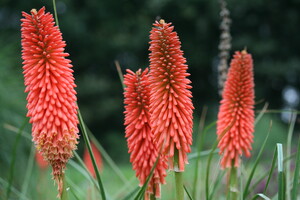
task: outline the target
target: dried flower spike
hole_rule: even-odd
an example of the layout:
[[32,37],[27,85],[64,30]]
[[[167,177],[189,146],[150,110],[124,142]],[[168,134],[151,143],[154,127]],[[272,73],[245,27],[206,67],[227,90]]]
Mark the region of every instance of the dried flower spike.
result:
[[[132,72],[131,70],[127,70],[127,74],[124,75],[124,83],[126,86],[124,94],[125,114],[126,135],[130,156],[130,161],[132,164],[140,183],[140,187],[144,184],[158,156],[158,150],[156,145],[153,141],[153,134],[151,130],[150,123],[149,103],[150,95],[150,90],[148,78],[148,68],[142,72],[140,68],[136,73]],[[145,194],[145,200],[149,199],[149,194],[155,193],[156,198],[160,198],[160,184],[164,184],[165,180],[167,165],[165,156],[160,156],[152,177],[149,182],[147,190]]]
[[219,142],[218,146],[220,149],[220,154],[222,155],[221,166],[223,168],[238,167],[240,162],[240,157],[244,152],[247,158],[250,156],[251,144],[253,142],[254,122],[254,89],[253,66],[252,56],[244,50],[241,52],[237,51],[234,56],[231,62],[227,80],[223,92],[220,109],[218,116],[217,127],[217,133]]
[[[154,140],[158,145],[159,148],[163,147],[163,153],[169,157],[169,168],[178,171],[184,171],[185,166],[188,162],[187,157],[187,153],[191,152],[193,119],[192,114],[194,108],[191,99],[192,95],[190,90],[191,88],[190,83],[192,82],[186,77],[190,75],[187,71],[186,59],[183,57],[183,53],[177,33],[173,31],[174,27],[169,23],[165,23],[164,19],[159,22],[156,21],[150,33],[150,49],[151,53],[149,54],[150,60],[150,85],[151,89],[150,102],[151,122],[151,127],[154,133]],[[175,156],[179,158],[174,158]]]
[[65,58],[70,55],[64,52],[65,43],[62,39],[62,35],[58,27],[54,25],[54,21],[53,17],[49,12],[45,13],[44,7],[39,10],[32,9],[30,14],[22,12],[23,17],[21,26],[22,44],[23,71],[24,75],[26,88],[24,92],[28,92],[27,100],[28,100],[27,106],[28,110],[27,116],[30,117],[30,123],[32,123],[32,136],[37,148],[52,167],[52,173],[54,178],[58,185],[59,197],[61,196],[63,189],[63,183],[64,171],[67,162],[73,155],[72,151],[76,149],[78,134],[77,123],[78,125],[75,86],[71,61]]

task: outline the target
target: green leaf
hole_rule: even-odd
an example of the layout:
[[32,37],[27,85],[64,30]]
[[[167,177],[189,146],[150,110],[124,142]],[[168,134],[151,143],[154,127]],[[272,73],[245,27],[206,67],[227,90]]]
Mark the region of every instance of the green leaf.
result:
[[[195,164],[194,178],[193,185],[193,190],[192,188],[193,194],[193,198],[196,198],[196,191],[197,193],[196,187],[198,186],[199,188],[198,177],[200,166],[200,152],[202,149],[203,142],[207,132],[207,127],[204,132],[203,130],[203,126],[204,127],[207,110],[207,106],[204,106],[202,112],[200,119],[198,128],[198,132],[196,142],[197,150],[196,154],[197,158]],[[215,125],[215,122],[214,123]]]
[[30,156],[29,154],[28,163],[26,169],[26,171],[24,181],[22,186],[22,190],[21,191],[22,195],[26,196],[27,191],[30,180],[32,174],[34,162],[35,150],[35,148],[33,144],[31,146]]
[[297,196],[298,188],[299,190],[298,184],[300,169],[300,136],[299,138],[297,152],[295,163],[296,163],[294,175],[293,183],[292,194],[292,198],[290,199],[294,200],[297,200]]
[[259,196],[260,197],[266,200],[272,200],[270,198],[265,195],[261,193],[257,194],[252,198],[252,200],[256,200]]
[[116,59],[115,64],[119,77],[120,81],[122,85],[123,89],[125,89],[124,79],[123,76],[121,68],[119,63]]
[[261,148],[260,149],[259,153],[256,159],[253,167],[250,173],[248,180],[247,180],[245,188],[243,194],[243,199],[247,199],[246,198],[249,192],[249,187],[255,172],[259,162],[262,154],[264,150],[266,144],[272,127],[272,121],[270,121],[270,124],[268,132],[266,137],[263,143]]
[[285,175],[283,169],[283,156],[282,145],[281,143],[277,143],[277,151],[278,159],[277,157],[278,163],[278,200],[285,200]]
[[266,102],[263,108],[260,112],[258,116],[256,118],[254,123],[255,127],[256,125],[260,120],[266,112],[269,104],[267,103]]
[[127,196],[125,196],[123,200],[131,200],[133,195],[139,190],[139,187],[137,187],[131,191]]
[[83,120],[78,106],[78,115],[80,128],[85,142],[88,149],[89,154],[91,158],[96,175],[98,181],[99,189],[100,187],[100,192],[102,199],[102,200],[106,200],[106,196],[103,184],[101,178],[100,173],[96,164],[95,158],[93,153],[86,129],[85,124]]
[[17,155],[17,148],[21,137],[24,129],[28,123],[28,120],[26,116],[21,126],[18,130],[18,132],[15,141],[13,145],[13,149],[12,154],[11,152],[12,157],[10,165],[9,174],[8,184],[6,193],[6,197],[8,200],[10,195],[12,183],[14,175],[14,171],[15,163]]
[[225,173],[225,171],[223,170],[219,170],[218,173],[216,180],[213,185],[212,191],[209,197],[209,200],[213,199],[213,195],[214,195],[216,190],[220,184],[223,177],[224,177]]
[[193,200],[192,196],[190,194],[187,189],[185,185],[183,185],[185,191],[189,198],[189,200]]
[[[216,149],[218,144],[218,140],[217,139],[214,143],[208,158],[206,170],[205,188],[205,194],[206,200],[210,199],[209,198],[209,183],[210,171],[210,167],[212,159],[213,153]],[[233,125],[234,124],[234,120],[220,135],[219,137],[222,138],[226,133],[227,132],[228,132]]]
[[108,164],[112,169],[115,173],[125,185],[126,186],[130,186],[130,184],[127,179],[124,175],[120,169],[116,164],[111,158],[100,143],[89,129],[87,128],[88,133],[91,139],[91,140],[96,147],[100,150],[101,154],[101,155]]
[[[287,143],[287,149],[286,151],[287,155],[285,156],[289,157],[291,153],[292,144],[292,140],[296,118],[297,114],[293,112],[291,115],[290,124],[288,132]],[[286,163],[286,169],[289,169],[286,172],[286,180],[291,180],[290,170],[291,166],[291,162],[289,159]],[[289,184],[286,184],[287,190],[287,199],[291,199],[291,193],[288,191],[291,191],[291,184],[287,183]]]
[[161,151],[161,149],[156,160],[153,166],[152,167],[152,168],[149,175],[148,176],[145,182],[141,188],[138,193],[135,197],[134,200],[138,200],[142,199],[143,196],[145,192],[149,182],[152,177],[153,174],[155,169],[160,157]]
[[276,165],[277,155],[277,148],[276,146],[272,161],[271,170],[269,171],[269,175],[265,186],[264,188],[264,192],[262,193],[266,193],[268,186],[272,176],[274,170]]

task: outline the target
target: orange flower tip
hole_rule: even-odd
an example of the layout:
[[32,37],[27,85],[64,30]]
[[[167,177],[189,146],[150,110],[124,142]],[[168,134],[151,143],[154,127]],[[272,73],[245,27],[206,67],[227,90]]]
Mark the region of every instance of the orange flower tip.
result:
[[164,19],[160,19],[159,23],[161,24],[165,24],[165,20]]
[[30,11],[33,15],[37,15],[37,10],[35,9],[33,9]]
[[241,51],[241,54],[244,55],[248,54],[247,49],[247,47],[245,47],[244,50]]

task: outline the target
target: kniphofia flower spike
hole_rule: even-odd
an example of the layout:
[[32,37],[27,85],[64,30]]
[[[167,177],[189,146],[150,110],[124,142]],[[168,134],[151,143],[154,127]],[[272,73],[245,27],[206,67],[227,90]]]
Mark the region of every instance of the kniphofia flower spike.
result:
[[232,59],[229,70],[222,97],[221,104],[218,116],[217,127],[217,133],[219,142],[218,146],[220,149],[220,154],[222,155],[221,166],[223,168],[239,167],[240,162],[240,158],[244,152],[246,157],[250,157],[251,143],[253,142],[254,122],[254,89],[253,66],[252,56],[246,52],[246,50],[240,51],[242,52],[237,51]]
[[[148,78],[148,68],[142,72],[140,68],[135,74],[132,70],[127,70],[127,74],[124,75],[124,83],[126,86],[124,94],[125,100],[124,99],[125,109],[125,123],[126,127],[125,131],[130,155],[130,161],[132,164],[140,183],[140,187],[144,184],[158,156],[159,152],[156,145],[153,141],[153,134],[150,125],[150,115],[149,108],[150,90]],[[149,199],[149,194],[154,193],[157,198],[160,197],[160,185],[165,183],[166,170],[167,166],[165,156],[160,155],[159,159],[145,194],[145,200]]]
[[191,151],[193,119],[192,114],[194,108],[191,99],[192,95],[190,90],[192,86],[188,85],[192,82],[186,77],[190,75],[187,71],[188,67],[186,64],[186,60],[183,56],[183,52],[181,49],[181,44],[176,32],[173,31],[174,27],[169,23],[165,23],[164,19],[153,24],[154,26],[150,33],[150,65],[150,84],[151,90],[150,101],[151,125],[154,135],[154,141],[158,144],[158,148],[163,148],[163,153],[169,157],[169,168],[178,171],[184,171],[185,165],[188,163],[187,154]]
[[30,14],[22,12],[23,17],[21,26],[22,44],[23,71],[24,75],[26,88],[24,92],[28,92],[27,100],[28,100],[27,106],[28,110],[27,116],[30,117],[30,123],[32,123],[32,132],[33,140],[37,148],[52,167],[53,176],[58,185],[59,195],[62,195],[64,171],[67,161],[73,156],[72,152],[76,147],[78,137],[76,96],[74,80],[71,67],[71,61],[65,58],[70,55],[64,52],[65,43],[62,39],[62,35],[58,27],[55,26],[53,17],[49,12],[45,13],[44,7],[39,10],[32,9]]

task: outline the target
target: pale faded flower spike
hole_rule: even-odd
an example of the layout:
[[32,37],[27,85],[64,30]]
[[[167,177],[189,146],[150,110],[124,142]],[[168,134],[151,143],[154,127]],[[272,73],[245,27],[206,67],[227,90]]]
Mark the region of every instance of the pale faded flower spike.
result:
[[240,158],[244,152],[247,158],[250,156],[251,145],[253,141],[254,123],[254,89],[253,66],[253,61],[251,55],[246,52],[246,50],[240,51],[242,52],[237,51],[234,56],[231,62],[221,101],[217,124],[217,133],[219,142],[218,146],[220,149],[220,153],[222,156],[221,163],[221,167],[224,168],[239,167],[240,163]]
[[59,29],[55,24],[52,14],[45,12],[45,6],[39,10],[32,9],[30,14],[22,12],[21,27],[23,68],[26,88],[24,92],[28,92],[27,100],[28,116],[32,125],[32,134],[34,143],[39,151],[52,167],[52,171],[53,177],[58,185],[59,198],[63,191],[63,181],[66,164],[73,155],[72,151],[76,149],[78,134],[78,125],[75,87],[71,60],[64,58],[70,55],[64,52],[65,43],[62,39],[62,35]]
[[[190,75],[187,71],[188,67],[186,64],[186,60],[183,56],[183,52],[181,49],[181,45],[177,33],[173,31],[174,27],[169,23],[165,23],[164,19],[157,22],[155,22],[150,33],[150,45],[149,49],[151,53],[149,54],[150,62],[150,75],[149,79],[151,88],[150,97],[151,129],[152,128],[154,135],[154,140],[158,145],[158,149],[163,148],[162,152],[169,158],[169,168],[178,171],[184,171],[185,166],[188,162],[187,155],[191,150],[192,141],[193,113],[192,94],[190,90],[191,88],[190,83],[192,82],[186,77]],[[178,158],[174,159],[175,154]]]
[[[124,83],[126,86],[124,94],[125,113],[125,123],[126,129],[125,129],[128,147],[130,155],[130,161],[132,164],[140,183],[140,187],[144,184],[158,156],[159,151],[156,144],[153,141],[153,134],[150,125],[150,115],[149,108],[150,90],[148,76],[148,68],[142,72],[140,69],[135,73],[130,70],[124,75]],[[160,196],[160,184],[165,184],[165,179],[167,166],[166,157],[161,155],[159,159],[145,194],[145,199],[148,200],[151,193],[155,195],[158,199]]]

